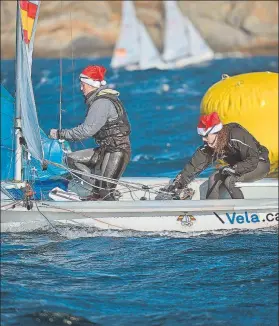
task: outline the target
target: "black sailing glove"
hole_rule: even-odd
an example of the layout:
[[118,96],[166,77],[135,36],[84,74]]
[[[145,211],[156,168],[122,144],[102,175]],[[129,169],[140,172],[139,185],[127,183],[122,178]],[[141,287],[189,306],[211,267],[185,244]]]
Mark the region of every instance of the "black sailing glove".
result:
[[182,188],[187,187],[187,184],[183,182],[182,181],[181,173],[180,175],[179,173],[165,189],[165,191],[170,192],[174,192],[174,193],[178,191],[176,190],[184,189]]
[[[160,189],[161,192],[154,198],[157,200],[169,200],[176,199],[176,200],[189,198],[187,197],[191,196],[188,193],[187,183],[182,179],[181,174],[178,174],[175,179],[173,179],[169,185],[164,187]],[[192,189],[191,192],[192,194]]]

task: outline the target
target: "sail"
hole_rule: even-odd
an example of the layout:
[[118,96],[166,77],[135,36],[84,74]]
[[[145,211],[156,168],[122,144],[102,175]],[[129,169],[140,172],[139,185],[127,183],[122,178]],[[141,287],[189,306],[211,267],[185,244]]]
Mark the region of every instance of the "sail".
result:
[[139,66],[140,70],[143,70],[153,68],[157,68],[161,66],[163,64],[158,50],[154,44],[143,23],[139,22],[140,38],[140,59]]
[[19,43],[19,55],[20,59],[18,63],[19,67],[17,77],[20,82],[17,96],[21,97],[20,98],[21,123],[22,133],[27,145],[28,151],[32,156],[41,162],[43,162],[43,152],[40,134],[40,129],[37,115],[37,111],[34,96],[31,76],[32,54],[34,38],[34,34],[36,30],[37,17],[39,12],[39,1],[20,1],[19,4],[20,8],[21,32],[21,37],[17,40]]
[[183,15],[177,6],[176,1],[164,1],[165,15],[164,41],[164,48],[162,56],[163,60],[167,62],[171,62],[186,56],[190,54],[189,46],[189,42],[188,35],[185,31],[185,23]]
[[196,56],[211,55],[213,58],[214,53],[213,51],[202,37],[199,32],[192,23],[187,17],[184,17],[185,26],[187,31],[188,39],[189,37],[189,46],[190,44],[189,51],[191,56]]
[[115,47],[111,63],[111,67],[114,68],[125,67],[125,66],[138,63],[140,58],[139,37],[139,29],[138,25],[139,23],[136,14],[134,6],[132,1],[122,1],[122,15],[121,32],[118,40]]
[[185,17],[177,6],[176,1],[164,1],[166,18],[164,37],[164,49],[162,57],[164,61],[169,62],[178,60],[184,58],[202,58],[202,57],[207,58],[213,57],[214,53],[207,43],[202,37],[189,18]]
[[14,168],[13,170],[14,162],[14,150],[13,152],[14,145],[13,143],[14,139],[13,135],[14,133],[13,124],[15,116],[15,112],[14,108],[15,106],[14,99],[5,88],[1,84],[1,161],[1,180],[9,179],[13,179],[14,175]]
[[[15,100],[2,84],[1,87],[1,141],[1,180],[12,180],[14,177],[14,152],[15,148],[13,123],[15,118]],[[50,161],[62,164],[63,160],[63,152],[60,143],[56,140],[49,139],[45,133],[40,129],[41,138],[46,159]],[[47,170],[42,170],[41,164],[36,159],[31,159],[30,164],[36,173],[33,179],[42,181],[50,178],[54,176],[65,174],[65,170],[54,166],[49,166]],[[68,143],[64,144],[68,147]]]

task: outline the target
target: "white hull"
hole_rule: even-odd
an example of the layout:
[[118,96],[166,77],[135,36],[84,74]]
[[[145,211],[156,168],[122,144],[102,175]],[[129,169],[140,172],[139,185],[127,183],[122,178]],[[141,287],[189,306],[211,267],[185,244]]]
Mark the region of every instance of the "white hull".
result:
[[189,65],[196,64],[197,64],[211,60],[214,58],[214,54],[213,52],[209,52],[202,55],[190,57],[187,58],[187,57],[177,61],[176,62],[175,64],[177,68],[181,68]]
[[[238,200],[225,199],[219,200],[198,200],[205,197],[206,185],[205,179],[199,179],[191,184],[195,192],[193,200],[178,201],[130,200],[127,196],[116,202],[104,202],[100,201],[94,202],[62,201],[58,202],[52,201],[37,201],[30,211],[20,205],[10,208],[8,200],[2,200],[1,227],[1,232],[17,232],[28,231],[49,225],[47,220],[57,223],[79,225],[101,229],[122,230],[130,230],[154,232],[172,231],[179,232],[207,232],[220,230],[247,229],[257,229],[278,226],[278,180],[265,180],[254,183],[241,184],[245,197],[250,196],[250,199]],[[128,179],[148,185],[157,185],[166,183],[167,178],[133,178]],[[138,197],[143,196],[143,191],[138,191]]]
[[138,65],[137,64],[131,65],[125,67],[125,70],[130,71],[144,70],[151,69],[166,70],[175,69],[179,69],[188,66],[198,64],[209,61],[215,58],[214,54],[210,52],[209,53],[198,56],[186,57],[176,61],[167,63],[163,62],[152,67],[143,69]]
[[50,221],[68,224],[82,225],[88,227],[94,227],[99,229],[126,230],[157,232],[167,231],[186,232],[197,232],[238,229],[256,229],[270,227],[274,227],[278,225],[278,205],[275,200],[264,200],[264,204],[265,208],[256,208],[256,204],[255,200],[239,200],[237,205],[235,200],[222,200],[222,204],[218,199],[217,201],[208,201],[208,204],[213,206],[204,208],[196,206],[194,202],[189,201],[165,201],[159,205],[157,201],[151,207],[147,207],[146,203],[140,202],[132,207],[130,202],[122,202],[122,207],[117,209],[115,203],[106,203],[102,202],[92,203],[78,203],[80,204],[61,202],[55,203],[41,202],[37,203],[38,206],[29,211],[22,207],[2,212],[1,221],[1,232],[18,232],[34,230],[40,227],[48,225],[46,218]]

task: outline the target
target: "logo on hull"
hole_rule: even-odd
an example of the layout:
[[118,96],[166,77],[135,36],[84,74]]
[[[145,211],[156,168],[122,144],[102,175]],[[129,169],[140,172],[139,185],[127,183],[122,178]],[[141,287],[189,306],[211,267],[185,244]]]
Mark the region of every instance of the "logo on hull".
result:
[[192,226],[193,224],[196,220],[196,218],[192,215],[181,215],[177,218],[178,219],[176,220],[181,222],[181,225],[186,226]]

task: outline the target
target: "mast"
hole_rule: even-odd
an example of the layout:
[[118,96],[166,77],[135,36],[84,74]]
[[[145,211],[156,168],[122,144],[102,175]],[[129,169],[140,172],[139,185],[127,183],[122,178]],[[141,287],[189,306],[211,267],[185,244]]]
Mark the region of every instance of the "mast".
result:
[[20,143],[21,133],[21,116],[20,93],[20,82],[21,60],[22,60],[21,55],[21,41],[22,37],[21,28],[21,21],[20,16],[19,1],[17,0],[17,6],[16,29],[16,106],[15,123],[14,127],[15,131],[15,148],[14,177],[15,181],[22,181],[22,147]]

